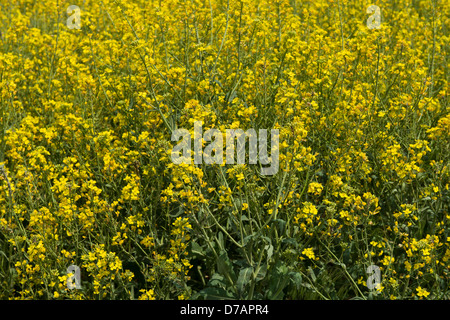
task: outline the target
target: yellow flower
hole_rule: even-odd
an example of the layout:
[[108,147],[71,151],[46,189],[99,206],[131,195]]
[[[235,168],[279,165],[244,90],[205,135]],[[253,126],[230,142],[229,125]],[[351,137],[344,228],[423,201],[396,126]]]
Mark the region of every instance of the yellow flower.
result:
[[138,291],[143,293],[139,296],[138,300],[155,300],[155,292],[152,290],[146,290],[142,289]]
[[418,293],[416,294],[420,297],[426,297],[430,294],[427,290],[422,288],[420,286],[416,289]]
[[312,193],[316,195],[320,195],[321,191],[322,193],[323,188],[322,184],[315,182],[311,182],[308,187],[308,193]]
[[314,248],[307,248],[302,251],[302,254],[306,256],[310,259],[315,259],[315,255],[313,249]]

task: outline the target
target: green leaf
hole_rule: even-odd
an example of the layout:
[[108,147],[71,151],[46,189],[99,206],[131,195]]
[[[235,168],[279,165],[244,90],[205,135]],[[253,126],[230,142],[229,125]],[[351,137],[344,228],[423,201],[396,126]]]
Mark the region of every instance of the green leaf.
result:
[[225,276],[225,279],[232,282],[230,285],[234,285],[236,283],[237,277],[234,271],[232,263],[228,256],[226,251],[222,250],[219,257],[218,256],[217,264],[218,272]]
[[193,241],[191,241],[191,250],[192,254],[197,255],[204,256],[205,254],[204,250],[202,248],[197,242]]
[[286,238],[281,241],[282,244],[286,244],[294,246],[296,248],[298,248],[299,245],[297,240],[292,238]]
[[265,246],[265,250],[267,250],[267,260],[269,263],[270,258],[272,257],[274,248],[272,244],[267,245]]
[[244,237],[243,241],[243,245],[245,246],[247,245],[249,241],[253,240],[253,239],[255,236],[255,234],[250,234],[252,235],[249,235],[245,237]]
[[309,266],[308,270],[313,281],[314,282],[316,282],[317,279],[315,274],[312,268],[310,267]]
[[250,282],[253,271],[253,267],[246,267],[248,268],[241,269],[236,283],[237,288],[239,292],[243,292],[245,286]]
[[224,246],[223,233],[219,231],[218,234],[218,242],[220,247],[223,248],[224,248]]
[[256,282],[264,279],[267,273],[267,264],[265,263],[263,263],[260,267],[256,276],[255,279]]
[[273,223],[277,223],[280,234],[282,234],[284,231],[286,225],[286,221],[281,219],[275,219],[271,222]]
[[297,290],[299,290],[301,286],[302,282],[302,277],[300,273],[298,272],[291,272],[289,273],[291,282],[296,286]]
[[274,300],[281,299],[284,297],[283,289],[286,287],[290,278],[289,272],[287,266],[283,262],[277,261],[276,264],[272,270],[270,277],[270,280],[268,294],[268,299]]
[[217,273],[214,273],[211,277],[208,283],[208,286],[215,287],[220,287],[225,288],[226,286],[226,282],[225,284],[224,278],[221,274]]
[[204,289],[203,289],[195,295],[192,297],[195,299],[199,299],[197,298],[202,297],[206,300],[228,300],[235,299],[234,295],[226,290],[222,288],[212,287],[208,287]]

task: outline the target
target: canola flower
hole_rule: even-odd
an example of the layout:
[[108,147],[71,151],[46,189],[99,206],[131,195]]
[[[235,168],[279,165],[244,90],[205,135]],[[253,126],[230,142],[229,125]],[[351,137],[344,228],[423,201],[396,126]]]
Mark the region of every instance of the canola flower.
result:
[[[447,0],[378,2],[381,17],[374,17],[368,1],[264,0],[168,0],[159,2],[116,0],[72,2],[66,0],[14,1],[0,0],[0,298],[7,299],[202,299],[210,294],[233,299],[348,299],[352,298],[407,299],[448,299],[450,295],[450,178],[450,128],[448,67],[450,4]],[[270,177],[260,174],[264,164],[221,164],[173,164],[171,133],[178,128],[187,128],[192,136],[195,121],[201,121],[204,131],[214,128],[225,134],[227,129],[279,129],[279,172]],[[382,278],[376,292],[369,292],[365,270],[370,265],[379,266]],[[80,267],[81,289],[67,288],[67,266]],[[80,9],[76,13],[66,10],[74,4]]]

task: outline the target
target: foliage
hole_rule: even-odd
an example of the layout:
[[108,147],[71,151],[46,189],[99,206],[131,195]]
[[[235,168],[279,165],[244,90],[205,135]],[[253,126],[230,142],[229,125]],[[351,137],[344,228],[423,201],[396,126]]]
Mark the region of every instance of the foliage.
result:
[[[448,299],[450,263],[449,162],[450,153],[449,72],[448,56],[449,50],[450,2],[441,0],[377,1],[382,14],[381,29],[367,28],[369,1],[275,0],[244,0],[86,1],[75,3],[64,1],[0,0],[0,166],[0,298],[12,299]],[[193,132],[193,121],[201,121],[206,129],[280,129],[280,171],[274,176],[261,176],[261,164],[175,164],[171,160],[171,131],[181,127]],[[69,29],[66,24],[68,5],[80,6],[81,29]],[[67,289],[68,266],[77,264],[81,271],[81,289]],[[380,266],[381,286],[374,290],[367,289],[367,266]]]

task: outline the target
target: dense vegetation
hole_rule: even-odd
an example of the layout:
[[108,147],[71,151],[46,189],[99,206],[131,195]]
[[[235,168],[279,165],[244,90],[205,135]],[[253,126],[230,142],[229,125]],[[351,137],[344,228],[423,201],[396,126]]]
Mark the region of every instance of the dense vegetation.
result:
[[[449,161],[450,157],[449,60],[450,1],[440,0],[357,1],[287,0],[259,0],[69,1],[0,0],[0,298],[10,299],[449,299],[450,262]],[[173,164],[171,132],[180,127],[193,132],[194,121],[202,121],[204,131],[214,127],[225,134],[226,129],[279,129],[279,171],[273,175],[261,175],[262,164]],[[82,289],[68,289],[69,265],[79,266]],[[373,4],[381,8],[380,28],[369,28],[367,8]],[[381,284],[369,290],[367,268],[372,265],[380,267]],[[79,19],[66,9],[71,5],[79,6]]]

